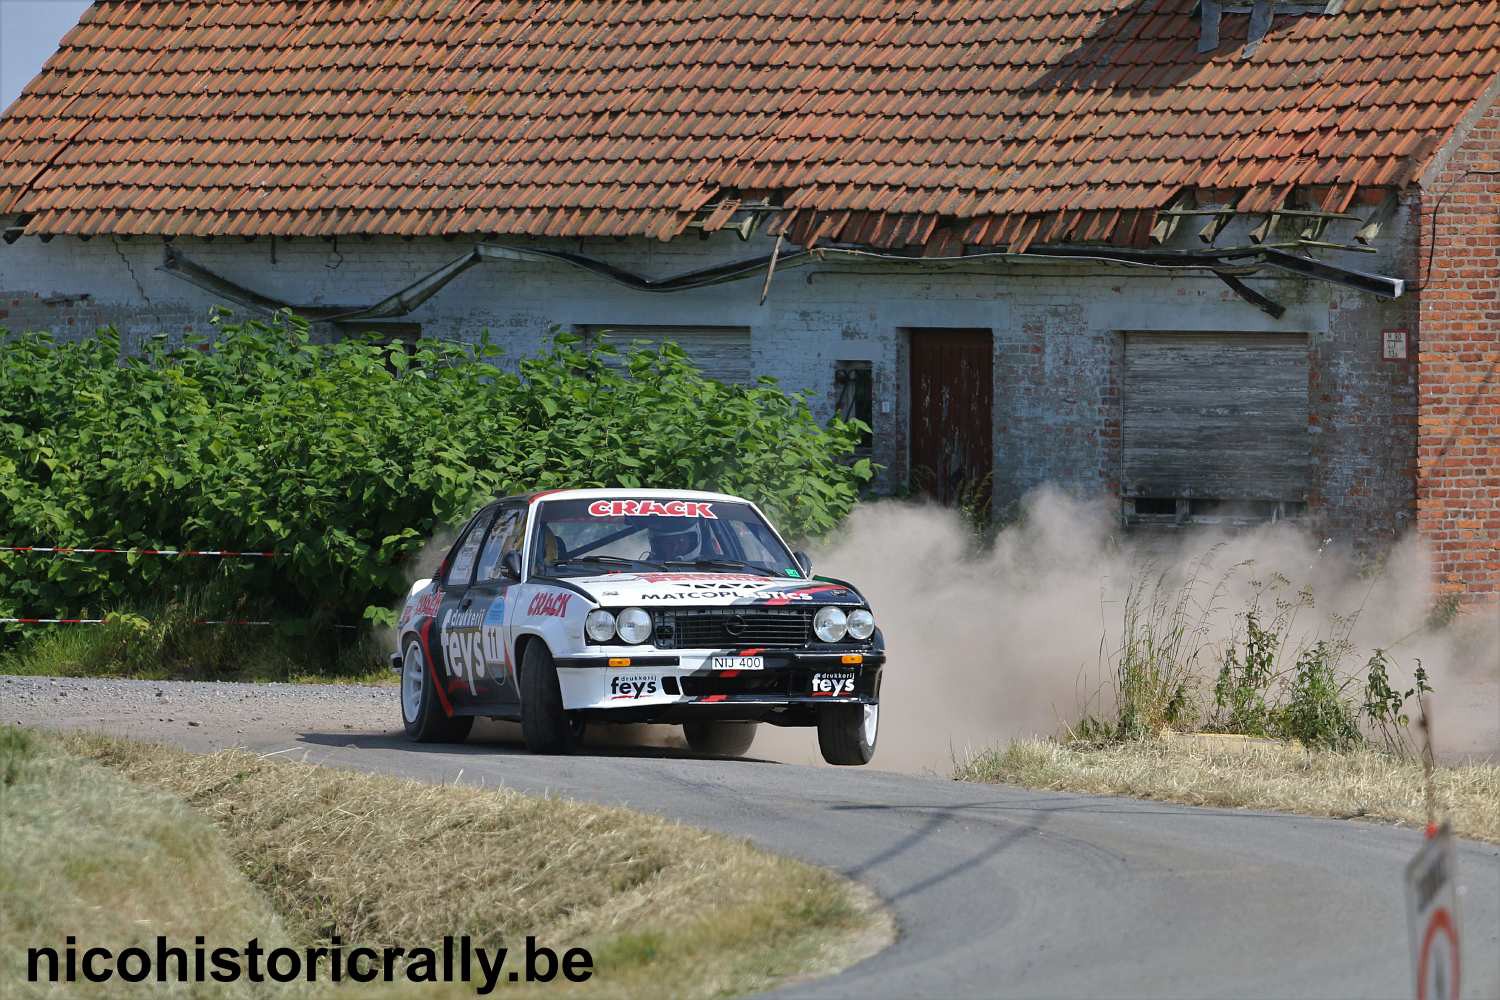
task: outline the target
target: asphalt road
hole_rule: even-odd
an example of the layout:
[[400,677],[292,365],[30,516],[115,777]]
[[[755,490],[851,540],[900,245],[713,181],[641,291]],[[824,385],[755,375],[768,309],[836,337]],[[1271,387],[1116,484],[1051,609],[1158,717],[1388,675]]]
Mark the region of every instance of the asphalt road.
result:
[[[900,934],[891,947],[840,975],[786,991],[797,996],[838,997],[1399,997],[1411,994],[1402,890],[1402,868],[1422,841],[1418,831],[1366,823],[1182,807],[1140,801],[1035,792],[863,769],[817,768],[749,760],[709,760],[661,749],[599,749],[569,758],[534,758],[521,751],[513,727],[486,724],[463,746],[416,746],[395,735],[396,690],[5,679],[0,684],[0,718],[166,739],[195,750],[238,744],[262,751],[289,749],[311,761],[432,781],[465,781],[626,805],[750,839],[767,848],[836,869],[870,886],[894,909]],[[1500,848],[1465,842],[1459,852],[1465,997],[1500,998]]]

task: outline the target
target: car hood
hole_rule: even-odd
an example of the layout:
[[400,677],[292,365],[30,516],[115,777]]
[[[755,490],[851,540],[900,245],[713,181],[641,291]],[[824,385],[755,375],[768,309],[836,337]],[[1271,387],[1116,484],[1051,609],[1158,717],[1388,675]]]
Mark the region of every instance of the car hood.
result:
[[614,607],[637,605],[672,607],[753,605],[788,606],[829,604],[859,606],[865,603],[861,595],[850,586],[836,581],[783,579],[749,574],[699,572],[628,572],[564,578],[567,583],[584,591],[600,605]]

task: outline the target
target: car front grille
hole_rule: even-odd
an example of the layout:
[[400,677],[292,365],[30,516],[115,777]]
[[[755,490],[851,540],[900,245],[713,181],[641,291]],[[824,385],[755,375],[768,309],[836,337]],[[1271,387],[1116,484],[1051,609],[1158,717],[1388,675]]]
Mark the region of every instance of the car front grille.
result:
[[656,645],[662,648],[703,648],[804,647],[809,641],[813,609],[803,608],[728,607],[722,608],[667,610],[655,612]]

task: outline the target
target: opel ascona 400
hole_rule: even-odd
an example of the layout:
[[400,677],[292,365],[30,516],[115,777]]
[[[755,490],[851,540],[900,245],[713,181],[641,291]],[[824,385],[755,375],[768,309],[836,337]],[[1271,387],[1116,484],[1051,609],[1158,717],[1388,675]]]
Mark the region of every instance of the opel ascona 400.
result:
[[735,755],[748,751],[758,724],[816,727],[823,757],[835,765],[869,763],[877,740],[884,641],[865,598],[849,583],[813,576],[807,556],[792,551],[754,504],[732,496],[706,492],[596,490],[555,491],[501,499],[486,506],[467,524],[433,578],[415,583],[401,612],[392,664],[401,674],[401,705],[407,735],[418,740],[463,740],[477,716],[519,721],[529,751],[554,754],[572,751],[590,723],[681,723],[689,746],[701,753]]

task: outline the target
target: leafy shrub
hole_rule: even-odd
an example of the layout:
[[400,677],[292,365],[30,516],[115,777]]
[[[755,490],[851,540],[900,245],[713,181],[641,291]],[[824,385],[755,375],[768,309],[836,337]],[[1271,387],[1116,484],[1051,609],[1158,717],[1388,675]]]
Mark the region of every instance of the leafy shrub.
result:
[[380,613],[405,590],[411,558],[441,525],[455,523],[492,496],[544,488],[606,486],[720,489],[752,497],[790,536],[816,536],[839,523],[872,471],[867,461],[845,464],[863,425],[836,420],[826,428],[815,422],[803,397],[785,394],[768,379],[748,388],[704,379],[675,345],[632,352],[621,362],[607,346],[584,351],[575,336],[559,334],[551,351],[504,372],[491,363],[501,351],[485,337],[473,345],[421,340],[410,357],[363,339],[314,344],[304,323],[284,314],[272,323],[219,324],[215,337],[173,348],[163,342],[123,357],[114,332],[71,343],[36,334],[0,339],[0,539],[6,544],[277,549],[275,561],[140,557],[44,558],[0,553],[0,617],[155,605],[186,589],[222,595],[222,608],[299,617],[314,625]]

